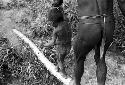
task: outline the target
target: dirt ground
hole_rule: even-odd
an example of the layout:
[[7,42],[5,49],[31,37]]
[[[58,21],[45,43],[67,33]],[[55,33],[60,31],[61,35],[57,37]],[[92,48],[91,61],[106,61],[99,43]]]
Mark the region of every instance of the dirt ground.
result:
[[[111,52],[107,52],[106,59],[106,61],[108,69],[106,83],[106,85],[125,85],[125,61],[124,57]],[[16,29],[17,29],[16,25],[13,22],[13,20],[12,22],[10,18],[12,17],[10,15],[14,13],[13,9],[12,11],[0,11],[0,36],[1,34],[8,38],[11,43],[16,46],[20,44],[19,43],[17,36],[12,32],[12,29],[16,27]],[[83,75],[81,84],[84,85],[97,85],[96,75],[95,70],[96,72],[96,67],[93,56],[94,56],[94,52],[93,51],[89,53],[85,62],[85,70],[84,75]],[[6,16],[3,16],[4,15]]]
[[[108,68],[107,74],[106,85],[125,85],[125,62],[123,61],[124,59],[124,57],[111,52],[107,52],[106,58],[107,70]],[[96,66],[94,60],[94,56],[93,58],[94,54],[94,51],[93,51],[89,53],[86,59],[85,64],[85,71],[83,75],[81,84],[84,85],[97,85],[96,72]]]

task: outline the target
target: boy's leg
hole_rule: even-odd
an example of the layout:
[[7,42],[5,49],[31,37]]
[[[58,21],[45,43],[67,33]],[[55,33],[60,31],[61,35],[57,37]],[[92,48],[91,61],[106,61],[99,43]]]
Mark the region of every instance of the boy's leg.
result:
[[65,70],[64,60],[66,56],[70,51],[71,46],[60,46],[62,45],[58,46],[57,51],[59,55],[58,56],[58,65],[61,72],[66,76],[67,76],[67,74]]
[[64,61],[66,54],[65,49],[66,48],[61,45],[57,45],[57,52],[58,56],[57,60],[59,71],[61,71],[65,76],[66,74],[64,65]]

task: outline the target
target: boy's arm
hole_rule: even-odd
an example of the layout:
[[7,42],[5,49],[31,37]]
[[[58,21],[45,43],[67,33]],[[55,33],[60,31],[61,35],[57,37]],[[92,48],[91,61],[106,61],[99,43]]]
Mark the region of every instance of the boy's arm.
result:
[[60,26],[56,28],[53,32],[53,34],[55,34],[62,30],[62,26],[61,28]]
[[58,27],[53,31],[52,38],[53,39],[49,41],[51,42],[45,43],[47,44],[43,45],[48,47],[49,46],[56,45],[57,34],[61,29],[62,28]]

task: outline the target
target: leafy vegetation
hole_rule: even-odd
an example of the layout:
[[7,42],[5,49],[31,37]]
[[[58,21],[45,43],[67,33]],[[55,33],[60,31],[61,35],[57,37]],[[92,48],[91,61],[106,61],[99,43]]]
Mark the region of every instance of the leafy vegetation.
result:
[[[53,63],[57,66],[56,59],[56,52],[54,47],[51,47],[47,48],[43,47],[43,44],[50,40],[53,29],[47,20],[47,14],[48,12],[51,8],[52,0],[7,0],[10,2],[2,2],[5,0],[1,0],[0,3],[0,23],[4,23],[0,25],[0,75],[0,85],[8,85],[6,84],[15,85],[40,85],[38,84],[47,85],[62,85],[62,83],[56,79],[53,75],[51,75],[39,60],[27,44],[14,35],[11,30],[14,28],[18,29],[20,31],[24,34],[37,45],[40,50],[44,51],[44,55]],[[114,41],[110,50],[114,50],[112,49],[115,48],[115,51],[124,52],[124,36],[125,32],[124,25],[124,17],[118,8],[116,4],[114,7],[114,12],[116,19],[116,29],[114,35]],[[77,19],[76,4],[77,6],[76,0],[65,0],[64,3],[64,9],[66,14],[70,20],[72,25],[73,34],[73,38],[76,34],[77,28],[77,23],[78,23]],[[71,52],[66,58],[66,62],[67,64],[65,65],[67,70],[66,70],[69,75],[72,75],[73,71],[73,52]],[[7,21],[10,20],[10,22]]]

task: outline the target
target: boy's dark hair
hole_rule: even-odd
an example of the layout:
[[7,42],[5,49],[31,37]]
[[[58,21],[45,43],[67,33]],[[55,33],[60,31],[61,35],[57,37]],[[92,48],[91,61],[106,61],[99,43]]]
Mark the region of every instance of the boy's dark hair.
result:
[[55,22],[53,23],[58,23],[64,21],[64,18],[62,9],[60,7],[58,8],[53,8],[49,11],[48,16],[48,21]]
[[62,5],[63,4],[63,0],[54,0],[54,3],[51,5],[54,7],[58,7]]

